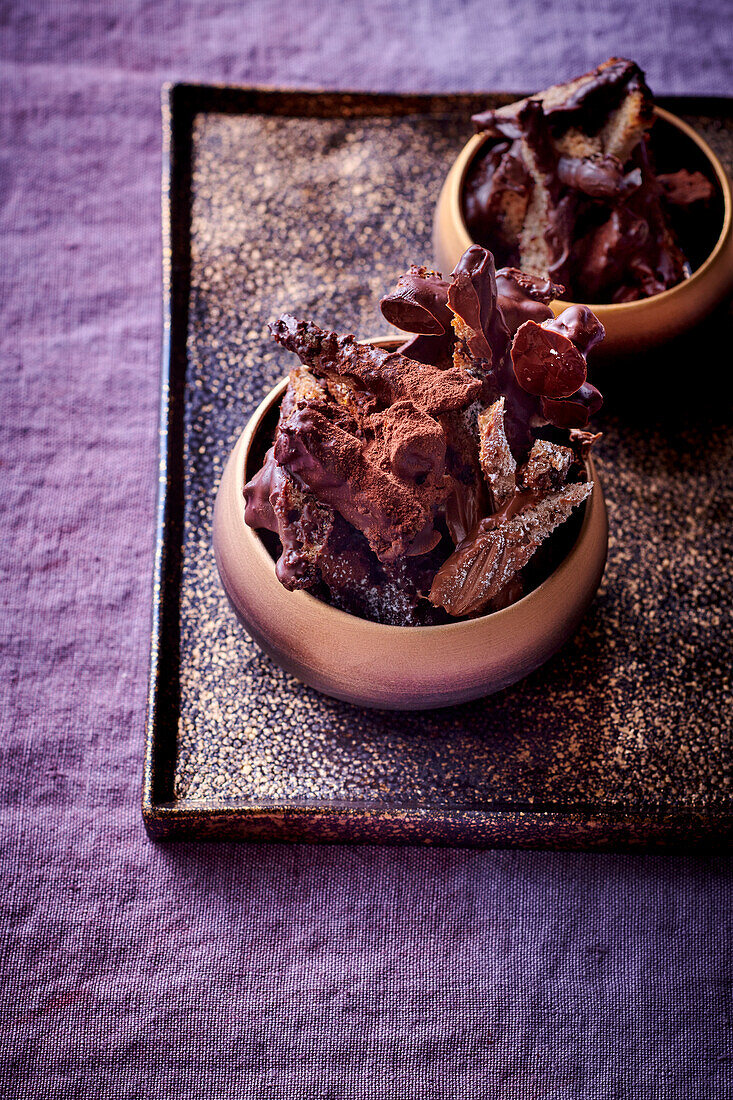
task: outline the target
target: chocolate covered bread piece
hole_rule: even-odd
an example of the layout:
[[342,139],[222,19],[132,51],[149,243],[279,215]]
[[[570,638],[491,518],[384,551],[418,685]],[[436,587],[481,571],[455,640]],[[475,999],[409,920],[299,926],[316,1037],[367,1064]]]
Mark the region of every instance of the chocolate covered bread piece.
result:
[[631,61],[613,57],[594,70],[509,105],[472,116],[476,128],[497,140],[469,170],[466,183],[464,205],[469,230],[477,241],[494,249],[504,262],[559,282],[570,299],[619,302],[650,296],[676,284],[690,273],[674,233],[668,214],[676,195],[690,191],[704,197],[705,187],[697,181],[692,189],[674,179],[666,188],[657,181],[648,151],[648,134],[653,121],[653,101],[641,70]]
[[530,104],[537,103],[547,124],[558,156],[582,159],[597,156],[608,156],[624,163],[653,120],[653,98],[640,68],[634,62],[620,58],[610,58],[596,68],[568,82],[555,85],[509,105],[471,116],[476,131],[521,142],[524,138],[526,126],[523,119]]
[[[558,291],[551,281],[508,268],[496,274],[491,253],[476,245],[467,251],[449,278],[414,265],[381,302],[385,315],[414,333],[398,352],[388,352],[285,314],[270,326],[276,341],[299,356],[300,364],[292,369],[273,443],[261,468],[244,488],[246,522],[279,535],[281,550],[275,572],[286,588],[305,588],[343,610],[391,625],[430,625],[507,606],[524,594],[523,568],[550,533],[590,491],[579,456],[593,444],[590,433],[578,431],[573,441],[566,427],[585,428],[589,406],[597,407],[601,397],[587,380],[586,355],[603,331],[589,309],[570,309],[555,320],[546,302]],[[558,433],[569,445],[538,433]]]
[[557,492],[541,495],[528,492],[515,495],[502,511],[481,521],[477,527],[457,548],[436,573],[429,596],[431,602],[454,616],[472,615],[483,610],[513,579],[529,561],[544,540],[562,523],[568,519],[573,509],[585,501],[593,488],[591,481],[566,486]]

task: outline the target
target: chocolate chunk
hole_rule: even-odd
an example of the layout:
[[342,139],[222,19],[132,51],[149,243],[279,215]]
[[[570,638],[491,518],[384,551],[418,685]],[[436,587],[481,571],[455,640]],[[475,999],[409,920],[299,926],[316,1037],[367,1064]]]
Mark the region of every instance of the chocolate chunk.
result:
[[561,298],[565,288],[549,279],[523,272],[516,268],[505,267],[496,271],[497,302],[511,337],[515,335],[519,327],[527,320],[532,320],[539,324],[553,316],[548,304],[551,300]]
[[449,284],[438,273],[413,265],[407,273],[400,277],[395,290],[381,300],[380,305],[383,314],[388,321],[404,331],[415,333],[413,337],[398,349],[399,353],[415,361],[443,368],[451,366],[453,346],[455,339],[452,326],[452,314],[448,307],[447,300]]
[[296,409],[279,427],[275,449],[275,460],[309,488],[320,501],[332,507],[365,536],[379,558],[388,561],[413,552],[424,552],[440,540],[433,527],[432,501],[427,500],[412,487],[382,469],[365,456],[361,441],[330,422],[320,411],[306,405]]
[[700,172],[696,171],[691,173],[685,169],[681,169],[674,173],[657,174],[657,180],[662,190],[662,195],[665,202],[672,206],[679,207],[688,207],[694,204],[706,204],[712,199],[715,190],[712,183]]
[[452,316],[447,304],[449,285],[439,273],[413,265],[408,272],[399,277],[395,290],[380,300],[380,308],[387,321],[403,331],[429,336],[440,336],[451,329]]
[[554,331],[564,336],[573,343],[583,356],[587,356],[592,349],[603,340],[605,333],[603,326],[593,312],[587,306],[577,305],[566,309],[554,319],[544,322],[542,327],[546,330]]
[[488,366],[502,359],[508,346],[509,334],[501,313],[497,308],[497,291],[493,258],[490,252],[478,246],[471,246],[463,255],[452,273],[452,280],[448,295],[448,304],[454,315],[454,329],[468,356],[477,360],[484,360]]
[[505,511],[481,521],[475,530],[460,544],[435,575],[429,598],[434,605],[442,607],[453,616],[469,615],[481,611],[527,563],[540,545],[591,493],[592,483],[566,485],[561,491],[543,496],[530,492],[517,494]]
[[384,411],[371,418],[370,424],[379,434],[386,449],[391,469],[400,478],[406,480],[426,479],[429,475],[436,484],[442,478],[445,466],[446,438],[443,430],[438,422],[408,399],[401,399]]
[[441,336],[432,337],[416,335],[402,345],[397,349],[399,353],[416,362],[437,367],[443,370],[447,369],[451,366],[455,339],[452,329]]
[[587,381],[581,385],[577,391],[568,398],[558,400],[542,397],[541,406],[544,415],[549,423],[559,428],[574,429],[581,429],[586,427],[590,417],[601,409],[603,402],[602,396],[595,386]]
[[551,328],[528,321],[520,328],[515,336],[511,352],[515,375],[521,387],[532,395],[558,398],[568,397],[578,389],[586,379],[587,367],[585,358],[565,334]]
[[245,520],[248,525],[257,529],[264,529],[279,533],[279,522],[271,503],[270,496],[276,479],[284,472],[275,460],[274,446],[267,451],[262,468],[258,470],[244,488],[245,508]]
[[[624,207],[611,211],[607,219],[591,231],[579,242],[578,249],[583,275],[583,284],[588,295],[595,300],[601,299],[606,293],[618,295],[618,289],[627,290],[624,280],[631,277],[631,266],[632,260],[648,251],[650,234],[648,225],[643,218],[634,214],[630,209]],[[623,300],[630,300],[625,294]]]
[[533,445],[527,460],[518,471],[517,479],[520,489],[550,491],[559,489],[565,482],[575,457],[571,448],[556,444],[546,440],[537,439]]
[[464,372],[454,368],[444,371],[428,365],[418,363],[402,355],[357,342],[353,336],[342,336],[322,330],[314,324],[285,315],[269,326],[273,336],[280,344],[299,355],[303,363],[317,376],[334,373],[351,377],[384,402],[389,403],[404,397],[413,398],[430,413],[437,413],[467,407],[480,392],[480,384]]
[[587,420],[576,422],[580,414],[573,409],[558,410],[556,406],[557,399],[570,397],[577,394],[575,404],[586,410],[601,396],[595,388],[590,386],[583,390],[587,373],[586,355],[604,337],[604,328],[593,313],[586,306],[572,306],[556,317],[538,324],[528,321],[517,331],[512,345],[511,356],[515,375],[521,387],[528,392],[545,399],[542,407],[546,418],[554,423],[553,416],[559,417],[563,414],[573,422],[558,425],[583,427]]
[[557,174],[560,182],[593,198],[602,199],[618,199],[630,193],[641,185],[641,171],[637,168],[626,174],[620,160],[609,154],[597,153],[585,158],[562,156],[557,160]]
[[276,564],[276,574],[281,583],[290,590],[310,587],[316,579],[318,561],[332,529],[334,520],[333,509],[317,500],[315,496],[296,485],[292,477],[276,460],[273,446],[267,453],[263,467],[245,487],[245,521],[254,528],[264,528],[277,534],[283,548]]

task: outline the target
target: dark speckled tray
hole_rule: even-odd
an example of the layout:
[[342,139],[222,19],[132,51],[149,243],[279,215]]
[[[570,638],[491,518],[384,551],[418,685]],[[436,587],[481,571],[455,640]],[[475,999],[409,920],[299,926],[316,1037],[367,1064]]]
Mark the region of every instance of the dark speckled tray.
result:
[[[224,461],[254,406],[287,369],[287,356],[266,337],[266,322],[285,309],[364,337],[386,331],[375,302],[409,262],[431,261],[431,217],[442,179],[469,132],[468,115],[499,96],[367,96],[176,85],[165,94],[166,175],[164,186],[166,340],[161,429],[161,488],[143,810],[150,835],[567,847],[728,845],[731,837],[731,474],[730,309],[723,310],[700,331],[645,360],[613,363],[596,376],[607,397],[599,457],[611,524],[609,559],[602,590],[575,639],[539,672],[497,696],[449,710],[407,714],[366,711],[327,699],[292,679],[262,654],[239,627],[220,587],[211,550],[211,508]],[[729,100],[667,100],[664,104],[699,127],[731,170],[733,163],[733,112]]]

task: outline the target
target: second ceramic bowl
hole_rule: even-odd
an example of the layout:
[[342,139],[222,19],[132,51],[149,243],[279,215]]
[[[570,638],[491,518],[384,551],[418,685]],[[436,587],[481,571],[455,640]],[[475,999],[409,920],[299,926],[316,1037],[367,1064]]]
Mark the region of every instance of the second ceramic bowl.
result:
[[[730,182],[720,161],[706,142],[683,120],[660,108],[655,108],[656,119],[653,133],[665,156],[673,155],[665,169],[706,167],[705,173],[717,186],[714,226],[706,253],[690,277],[674,287],[650,298],[623,304],[597,304],[587,302],[604,325],[606,337],[592,355],[601,358],[642,350],[677,336],[698,322],[733,290],[733,199]],[[451,167],[440,194],[434,217],[434,254],[437,269],[445,273],[451,271],[464,251],[473,243],[465,221],[463,206],[464,185],[469,168],[484,146],[493,139],[479,133],[469,140]],[[552,301],[551,306],[556,315],[573,303],[568,301]]]
[[[261,435],[270,433],[288,380],[283,380],[270,392],[248,422],[228,460],[217,495],[214,513],[214,549],[221,580],[233,607],[248,633],[272,659],[305,683],[330,696],[369,708],[410,710],[447,706],[493,693],[521,679],[544,663],[574,633],[598,588],[605,565],[608,529],[604,497],[592,459],[587,465],[587,476],[595,481],[575,543],[551,575],[535,589],[509,608],[467,621],[428,627],[401,627],[378,624],[338,610],[303,591],[288,592],[276,578],[273,560],[259,535],[244,522],[243,486],[255,471],[267,442]],[[372,342],[393,349],[399,341],[385,339]]]

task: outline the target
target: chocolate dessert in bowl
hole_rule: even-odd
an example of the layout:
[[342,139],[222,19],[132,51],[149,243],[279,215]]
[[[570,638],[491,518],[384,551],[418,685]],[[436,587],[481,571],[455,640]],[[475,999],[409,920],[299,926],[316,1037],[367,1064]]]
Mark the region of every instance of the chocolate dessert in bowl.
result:
[[363,705],[401,710],[443,706],[485,695],[511,684],[542,664],[573,633],[600,583],[608,544],[605,505],[590,453],[595,438],[588,423],[603,401],[587,377],[586,353],[603,339],[603,327],[588,308],[574,305],[556,319],[547,304],[555,287],[512,268],[495,272],[492,254],[477,245],[466,251],[448,280],[424,268],[412,267],[381,302],[386,319],[413,335],[361,343],[285,314],[270,326],[274,339],[297,357],[289,377],[273,389],[251,419],[229,459],[216,500],[213,545],[222,582],[241,621],[264,650],[298,678],[329,695]]
[[574,301],[589,304],[603,324],[607,335],[598,353],[605,356],[642,349],[674,337],[700,320],[733,289],[733,232],[730,182],[717,157],[697,133],[679,118],[655,106],[641,70],[632,62],[614,57],[591,72],[516,102],[472,116],[477,134],[468,142],[447,175],[436,209],[434,235],[436,262],[448,270],[473,241],[491,249],[498,265],[517,266],[551,280],[561,289],[551,308],[557,314]]

